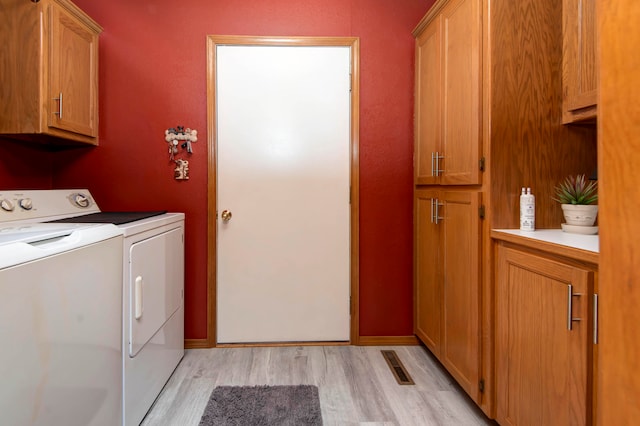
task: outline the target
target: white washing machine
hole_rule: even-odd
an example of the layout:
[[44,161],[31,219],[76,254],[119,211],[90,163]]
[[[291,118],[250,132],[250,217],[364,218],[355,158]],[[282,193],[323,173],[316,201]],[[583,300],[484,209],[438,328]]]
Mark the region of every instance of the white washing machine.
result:
[[117,227],[123,235],[121,264],[122,268],[121,287],[122,291],[121,320],[121,331],[122,425],[139,425],[184,355],[184,214],[161,211],[147,212],[101,212],[88,189],[44,191],[58,200],[58,213],[54,219],[58,224],[107,223]]
[[112,224],[38,224],[39,215],[46,215],[48,209],[22,192],[0,190],[0,376],[0,423],[8,425],[78,425],[106,426],[120,423],[122,412],[121,340],[123,231]]

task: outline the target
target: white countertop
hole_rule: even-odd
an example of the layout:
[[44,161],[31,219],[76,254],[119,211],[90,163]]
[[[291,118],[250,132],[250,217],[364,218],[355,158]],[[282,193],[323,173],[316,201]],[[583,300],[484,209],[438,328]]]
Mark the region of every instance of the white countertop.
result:
[[586,235],[570,233],[565,232],[561,229],[544,229],[532,231],[521,231],[518,229],[493,229],[495,231],[532,239],[580,249],[596,253],[599,253],[599,239],[598,235]]

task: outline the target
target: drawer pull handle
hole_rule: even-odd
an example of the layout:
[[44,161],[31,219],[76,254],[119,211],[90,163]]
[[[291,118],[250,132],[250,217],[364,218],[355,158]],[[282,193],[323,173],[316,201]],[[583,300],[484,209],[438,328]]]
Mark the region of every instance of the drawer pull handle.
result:
[[432,177],[437,176],[436,172],[435,159],[436,154],[437,153],[433,152],[431,154],[431,175]]
[[440,160],[445,158],[444,157],[443,155],[439,155],[442,153],[436,152],[435,155],[435,176],[441,176],[444,171],[445,170],[441,169]]
[[598,294],[594,294],[594,311],[593,320],[594,334],[593,338],[594,344],[598,344]]
[[568,295],[567,318],[567,328],[570,332],[572,329],[572,323],[575,321],[581,321],[581,318],[574,318],[572,314],[573,297],[578,297],[582,295],[583,294],[577,293],[573,294],[573,287],[570,283],[568,286]]
[[61,91],[58,98],[53,98],[53,100],[55,100],[59,101],[59,109],[58,111],[53,113],[54,115],[58,115],[58,116],[60,120],[63,118],[63,113],[62,115],[63,109],[63,95]]

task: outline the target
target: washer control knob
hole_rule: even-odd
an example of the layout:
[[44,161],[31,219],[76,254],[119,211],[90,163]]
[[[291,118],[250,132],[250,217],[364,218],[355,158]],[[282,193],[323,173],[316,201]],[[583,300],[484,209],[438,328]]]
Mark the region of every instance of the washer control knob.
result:
[[29,198],[19,199],[19,206],[24,210],[30,210],[33,208],[33,204],[31,199]]
[[86,208],[90,206],[90,200],[85,194],[79,193],[75,193],[71,195],[71,200],[74,205],[81,208]]
[[4,199],[0,201],[0,208],[5,211],[9,212],[13,211],[15,207],[13,203],[9,200],[8,199]]

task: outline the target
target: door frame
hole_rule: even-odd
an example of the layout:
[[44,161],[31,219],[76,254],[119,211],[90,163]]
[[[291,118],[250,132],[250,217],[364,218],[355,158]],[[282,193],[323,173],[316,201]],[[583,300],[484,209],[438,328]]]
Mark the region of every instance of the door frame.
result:
[[[230,36],[208,35],[207,40],[207,134],[208,156],[207,200],[207,334],[206,343],[207,347],[216,347],[217,271],[217,169],[216,165],[217,155],[216,91],[215,93],[216,47],[222,45],[285,46],[341,46],[350,47],[351,67],[350,167],[350,340],[349,344],[359,344],[359,37],[282,37],[260,36]],[[296,345],[305,345],[297,342]]]

